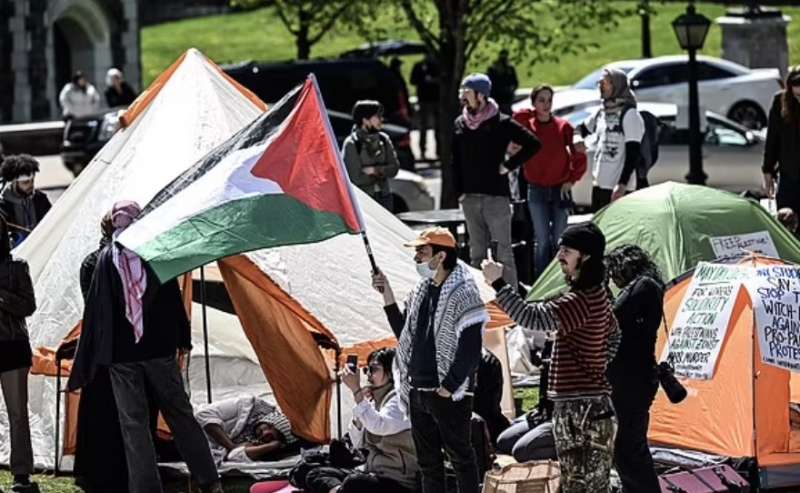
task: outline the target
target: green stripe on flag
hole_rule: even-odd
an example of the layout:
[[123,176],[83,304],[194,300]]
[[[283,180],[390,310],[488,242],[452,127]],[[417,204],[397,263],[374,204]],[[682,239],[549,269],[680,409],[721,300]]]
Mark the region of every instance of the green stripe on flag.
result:
[[339,214],[313,210],[287,194],[270,194],[232,201],[198,214],[135,248],[136,253],[148,263],[162,282],[215,260],[239,253],[270,247],[319,242],[343,233],[352,233]]

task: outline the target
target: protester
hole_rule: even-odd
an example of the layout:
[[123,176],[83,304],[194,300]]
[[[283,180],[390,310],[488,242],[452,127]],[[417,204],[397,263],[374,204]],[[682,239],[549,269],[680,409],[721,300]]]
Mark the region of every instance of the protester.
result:
[[362,388],[358,373],[353,373],[346,367],[342,372],[342,380],[351,391],[356,404],[348,432],[354,448],[366,450],[366,465],[358,470],[342,468],[322,467],[309,471],[306,482],[312,493],[352,493],[380,491],[386,493],[408,493],[418,491],[419,471],[409,418],[400,401],[393,379],[393,365],[395,349],[384,348],[373,352],[368,356],[366,369],[368,386]]
[[438,62],[432,54],[428,54],[422,61],[416,63],[412,69],[410,81],[416,88],[418,108],[420,158],[425,159],[428,154],[428,131],[433,129],[435,138],[438,138],[439,101],[440,93],[440,71]]
[[561,470],[561,493],[608,492],[615,422],[606,368],[618,340],[618,329],[605,283],[605,271],[603,260],[605,237],[596,225],[590,223],[566,228],[561,237],[557,258],[569,288],[568,292],[547,301],[527,303],[502,279],[503,265],[487,259],[482,266],[485,279],[497,290],[497,303],[514,321],[527,330],[544,334],[546,338],[555,339],[549,378],[549,396],[554,402],[553,418],[555,443]]
[[105,92],[105,97],[108,107],[112,108],[130,105],[136,98],[136,93],[124,79],[122,71],[116,68],[112,68],[107,71],[106,80],[107,88]]
[[504,380],[502,364],[498,358],[491,352],[483,348],[476,376],[476,384],[474,394],[473,411],[481,417],[486,423],[492,444],[495,444],[498,437],[510,424],[509,420],[502,412],[502,399]]
[[24,493],[39,493],[38,485],[30,479],[34,466],[28,414],[28,377],[32,361],[32,354],[26,322],[26,318],[34,313],[36,306],[35,294],[27,263],[22,260],[12,258],[10,245],[9,228],[5,221],[0,216],[0,383],[8,417],[10,440],[10,469],[14,477],[13,492]]
[[605,68],[600,82],[599,89],[603,104],[601,109],[589,117],[578,127],[583,137],[592,134],[597,134],[598,140],[592,166],[593,184],[591,210],[595,212],[623,196],[633,182],[632,177],[642,161],[641,143],[645,133],[644,120],[636,108],[637,104],[636,98],[629,86],[627,75],[619,69]]
[[[469,240],[471,264],[478,268],[490,245],[490,240],[497,241],[499,258],[505,265],[504,277],[513,286],[517,286],[517,277],[511,244],[511,213],[509,180],[506,175],[531,158],[541,148],[538,139],[507,115],[500,112],[496,103],[489,95],[493,84],[485,74],[471,74],[462,81],[460,98],[465,102],[462,114],[455,120],[453,140],[453,183],[464,213]],[[506,160],[506,151],[511,143],[518,144],[519,150]]]
[[797,214],[791,208],[785,207],[777,211],[777,219],[785,228],[797,238],[800,239],[800,226]]
[[655,348],[659,328],[663,318],[663,306],[664,286],[660,271],[647,252],[635,245],[623,245],[612,250],[606,257],[608,276],[621,290],[614,304],[614,312],[621,330],[622,338],[618,353],[609,366],[607,374],[612,388],[612,397],[618,424],[614,453],[616,468],[622,482],[622,493],[657,493],[661,491],[647,440],[649,420],[649,410],[659,386],[656,369]]
[[445,228],[430,228],[422,231],[418,238],[405,245],[416,248],[414,259],[421,279],[407,299],[402,313],[395,300],[394,294],[385,275],[380,271],[373,273],[373,287],[383,294],[384,306],[391,328],[399,340],[395,367],[395,378],[402,407],[409,412],[418,461],[422,474],[422,493],[443,493],[445,489],[444,458],[443,447],[447,450],[449,459],[454,469],[459,493],[478,493],[480,483],[474,449],[471,444],[471,428],[473,376],[481,355],[482,330],[489,317],[480,296],[476,283],[466,266],[457,260],[456,243],[452,234]]
[[62,110],[63,117],[67,119],[75,117],[81,117],[97,113],[101,110],[101,101],[99,93],[95,88],[86,78],[82,72],[77,71],[70,82],[63,87],[59,95],[59,100]]
[[[117,405],[129,474],[128,485],[130,493],[158,493],[162,491],[153,442],[148,425],[148,402],[145,385],[149,383],[160,409],[191,472],[203,491],[221,491],[218,475],[204,433],[194,418],[192,408],[182,384],[176,357],[177,349],[186,355],[191,347],[190,327],[177,282],[173,279],[162,284],[135,253],[112,241],[100,252],[84,311],[82,332],[68,385],[70,391],[83,387],[93,380],[99,368],[109,367],[114,397]],[[142,209],[135,202],[123,201],[114,204],[111,213],[114,239],[134,221]]]
[[523,167],[524,176],[528,186],[527,200],[533,224],[535,240],[534,271],[534,279],[538,278],[554,256],[558,239],[566,227],[569,214],[573,206],[571,190],[574,184],[580,180],[586,170],[587,164],[586,154],[577,150],[573,143],[573,128],[567,121],[552,114],[552,103],[554,91],[549,85],[540,85],[533,89],[530,96],[534,108],[522,110],[514,114],[514,119],[538,138],[541,143],[541,149]]
[[245,462],[267,461],[279,457],[291,446],[299,442],[293,434],[289,420],[277,407],[255,396],[243,396],[215,402],[202,406],[194,416],[207,435],[212,455],[218,464],[224,461]]
[[345,139],[342,150],[343,160],[347,168],[348,174],[352,182],[388,210],[392,212],[394,204],[389,179],[397,175],[399,168],[399,162],[391,140],[381,129],[383,125],[383,105],[377,101],[367,100],[362,100],[355,103],[352,113],[355,124],[349,136]]
[[487,74],[492,83],[491,97],[498,103],[501,112],[507,114],[511,114],[516,90],[518,86],[518,81],[516,71],[512,64],[509,61],[509,52],[504,49],[499,52],[498,57],[488,69]]
[[800,210],[800,65],[790,68],[785,80],[784,89],[775,95],[769,114],[766,140],[762,168],[764,188],[769,198],[775,198],[778,209],[788,207],[796,212]]
[[45,193],[35,188],[35,176],[39,171],[39,162],[31,156],[26,154],[6,156],[2,163],[0,174],[3,184],[0,194],[0,213],[8,224],[11,239],[13,248],[22,243],[51,208],[50,201]]

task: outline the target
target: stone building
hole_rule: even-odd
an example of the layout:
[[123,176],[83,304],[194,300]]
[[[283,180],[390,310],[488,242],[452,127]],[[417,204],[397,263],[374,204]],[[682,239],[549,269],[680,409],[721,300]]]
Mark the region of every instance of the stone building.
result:
[[81,70],[100,92],[105,91],[105,73],[111,67],[117,67],[124,72],[127,80],[137,91],[141,89],[140,46],[138,4],[137,0],[0,0],[0,123],[58,119],[61,114],[58,102],[58,93],[76,70]]

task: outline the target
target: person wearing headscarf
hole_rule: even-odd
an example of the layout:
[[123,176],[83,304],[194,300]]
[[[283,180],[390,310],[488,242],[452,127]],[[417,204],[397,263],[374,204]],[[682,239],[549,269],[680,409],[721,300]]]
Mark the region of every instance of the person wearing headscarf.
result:
[[14,478],[13,492],[38,493],[39,489],[36,483],[31,481],[30,477],[34,469],[34,463],[29,424],[28,405],[28,377],[32,361],[32,354],[26,322],[26,318],[34,313],[36,306],[34,290],[27,263],[21,259],[12,259],[8,225],[0,215],[0,381],[8,419],[10,439],[10,468]]
[[251,395],[219,401],[199,407],[195,417],[207,435],[213,457],[218,464],[223,461],[244,462],[266,461],[277,458],[290,447],[299,442],[292,432],[291,425],[287,417],[275,406],[262,399]]
[[11,240],[13,248],[21,244],[44,217],[51,208],[51,203],[46,194],[35,188],[35,177],[39,170],[38,160],[27,154],[5,156],[0,167],[0,179],[2,183],[0,187],[0,213],[8,223]]
[[783,89],[774,96],[768,119],[767,133],[762,164],[763,186],[768,197],[776,199],[778,209],[788,207],[796,212],[800,212],[800,64],[790,68],[786,77]]
[[561,469],[560,493],[609,493],[610,472],[616,424],[606,370],[619,341],[619,331],[605,282],[605,269],[603,258],[606,242],[602,231],[593,223],[569,226],[560,237],[557,259],[570,290],[552,299],[528,303],[502,279],[502,265],[489,259],[482,264],[484,278],[497,292],[496,302],[513,320],[527,331],[554,341],[548,385],[548,396],[554,403],[553,426],[556,450]]
[[626,244],[613,249],[606,257],[608,276],[621,290],[614,303],[614,312],[620,326],[622,338],[618,353],[609,366],[607,374],[612,388],[612,399],[617,417],[618,429],[615,440],[614,459],[622,485],[622,493],[657,493],[661,491],[647,440],[649,420],[649,411],[658,388],[655,353],[657,334],[663,318],[664,285],[660,271],[648,253],[636,245]]
[[124,79],[122,71],[116,68],[110,68],[106,75],[106,83],[107,87],[105,91],[105,96],[106,102],[109,108],[113,108],[130,105],[136,98],[136,93]]
[[101,102],[100,95],[94,86],[89,82],[84,74],[80,71],[76,71],[72,78],[71,82],[67,83],[62,89],[59,95],[59,102],[61,106],[64,119],[78,118],[91,115],[97,113],[101,110]]
[[619,69],[605,68],[599,84],[599,89],[602,100],[602,107],[577,127],[584,138],[592,133],[598,137],[592,168],[593,182],[591,210],[595,212],[623,196],[629,187],[633,186],[634,173],[642,160],[641,143],[645,133],[644,120],[636,108],[637,102],[634,94],[630,88],[627,75]]
[[163,491],[156,461],[156,456],[149,424],[147,386],[152,390],[155,400],[173,435],[179,451],[204,493],[220,491],[219,477],[204,434],[194,417],[192,408],[182,383],[176,355],[179,350],[186,355],[191,348],[190,326],[177,281],[173,279],[162,283],[137,255],[117,242],[117,237],[140,216],[141,209],[136,202],[121,201],[114,204],[110,213],[113,228],[112,239],[99,254],[85,306],[82,331],[68,385],[70,391],[81,388],[92,382],[102,368],[108,368],[113,392],[118,411],[128,470],[128,488],[131,493],[159,493]]

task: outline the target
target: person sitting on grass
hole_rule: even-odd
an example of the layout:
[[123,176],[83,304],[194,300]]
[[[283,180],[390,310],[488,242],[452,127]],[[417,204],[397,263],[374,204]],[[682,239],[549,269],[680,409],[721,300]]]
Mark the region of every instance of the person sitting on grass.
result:
[[218,464],[223,461],[244,462],[269,461],[281,457],[288,448],[298,442],[297,438],[292,434],[291,425],[287,417],[279,411],[277,407],[262,399],[252,396],[245,396],[237,398],[229,399],[202,406],[196,413],[196,418],[207,435],[214,460]]

